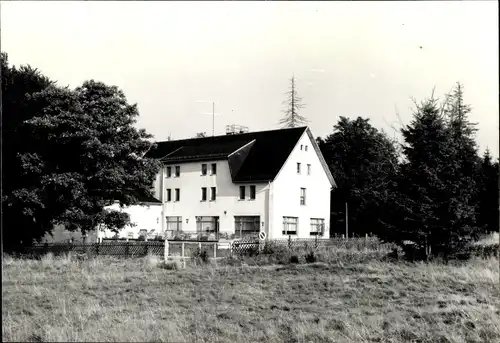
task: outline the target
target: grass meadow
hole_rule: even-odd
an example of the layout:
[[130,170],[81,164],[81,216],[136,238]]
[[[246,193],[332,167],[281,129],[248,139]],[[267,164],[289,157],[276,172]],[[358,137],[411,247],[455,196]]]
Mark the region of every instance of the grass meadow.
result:
[[4,256],[2,263],[2,341],[185,342],[468,342],[500,342],[500,311],[499,258],[477,259],[456,265],[392,262],[382,262],[372,257],[364,260],[355,252],[343,263],[338,252],[327,262],[274,265],[254,263],[250,260],[228,265],[220,261],[201,266],[170,264],[168,269],[156,257],[122,260],[102,257],[78,262],[69,257],[55,258],[50,254],[39,260],[21,260]]

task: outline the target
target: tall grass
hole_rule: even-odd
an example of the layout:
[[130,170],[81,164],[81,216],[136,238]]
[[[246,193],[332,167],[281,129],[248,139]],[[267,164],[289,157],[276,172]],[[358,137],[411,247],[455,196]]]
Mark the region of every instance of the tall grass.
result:
[[123,260],[103,257],[81,261],[71,256],[60,257],[46,256],[40,260],[20,260],[4,256],[2,286],[2,332],[4,341],[85,341],[256,342],[500,342],[499,258],[475,259],[460,265],[384,262],[382,258],[365,258],[358,251],[318,251],[318,263],[303,264],[304,255],[299,254],[301,265],[261,265],[242,262],[242,267],[210,263],[199,267],[189,264],[184,268],[164,268],[165,264],[154,256]]

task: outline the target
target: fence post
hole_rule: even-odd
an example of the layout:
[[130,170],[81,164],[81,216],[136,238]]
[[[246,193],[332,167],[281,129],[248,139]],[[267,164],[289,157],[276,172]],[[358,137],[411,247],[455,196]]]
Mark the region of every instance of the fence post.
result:
[[288,247],[290,251],[291,248],[291,235],[289,235],[288,238]]
[[214,243],[214,258],[217,258],[217,243]]
[[182,242],[181,249],[181,256],[184,260],[185,248],[185,242]]
[[201,250],[201,242],[200,241],[198,245],[199,245],[200,252]]
[[95,244],[96,250],[95,248],[96,252],[96,256],[100,255],[99,254],[99,245],[101,244],[97,243]]
[[129,242],[127,238],[126,244],[125,257],[128,258],[129,256]]
[[169,244],[168,239],[165,238],[164,245],[165,243],[164,250],[164,257],[165,263],[168,259],[169,251]]

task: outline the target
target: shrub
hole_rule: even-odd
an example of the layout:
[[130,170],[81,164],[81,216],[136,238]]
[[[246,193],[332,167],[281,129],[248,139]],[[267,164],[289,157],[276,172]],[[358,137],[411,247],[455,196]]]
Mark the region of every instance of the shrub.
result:
[[181,265],[182,264],[178,261],[176,260],[174,261],[163,261],[158,263],[157,266],[160,268],[170,270],[178,270],[182,268]]
[[297,255],[292,255],[290,258],[290,263],[297,264],[299,263],[299,259]]
[[207,251],[205,250],[201,250],[198,246],[191,254],[191,259],[196,265],[201,264],[208,264],[210,259]]
[[317,261],[316,257],[314,253],[314,251],[311,251],[304,256],[306,263],[313,263]]

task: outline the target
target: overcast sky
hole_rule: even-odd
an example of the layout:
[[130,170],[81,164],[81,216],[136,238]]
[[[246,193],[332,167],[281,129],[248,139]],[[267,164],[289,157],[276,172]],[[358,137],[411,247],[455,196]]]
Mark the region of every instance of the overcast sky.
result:
[[339,116],[370,118],[374,125],[393,135],[391,126],[399,127],[398,112],[403,123],[408,124],[411,118],[412,97],[421,100],[430,95],[434,86],[439,97],[448,92],[457,80],[465,84],[465,101],[473,106],[472,120],[479,123],[478,139],[482,151],[487,145],[498,157],[499,117],[498,1],[411,2],[226,2],[16,2],[1,2],[1,49],[8,53],[11,65],[30,64],[61,84],[76,87],[88,78],[119,86],[131,102],[138,104],[140,115],[137,126],[145,128],[158,140],[188,138],[201,131],[212,132],[211,104],[198,101],[216,101],[215,134],[225,134],[225,124],[244,124],[253,131],[277,128],[290,76],[295,73],[297,86],[306,106],[300,113],[308,118],[314,135],[323,136],[331,132]]

